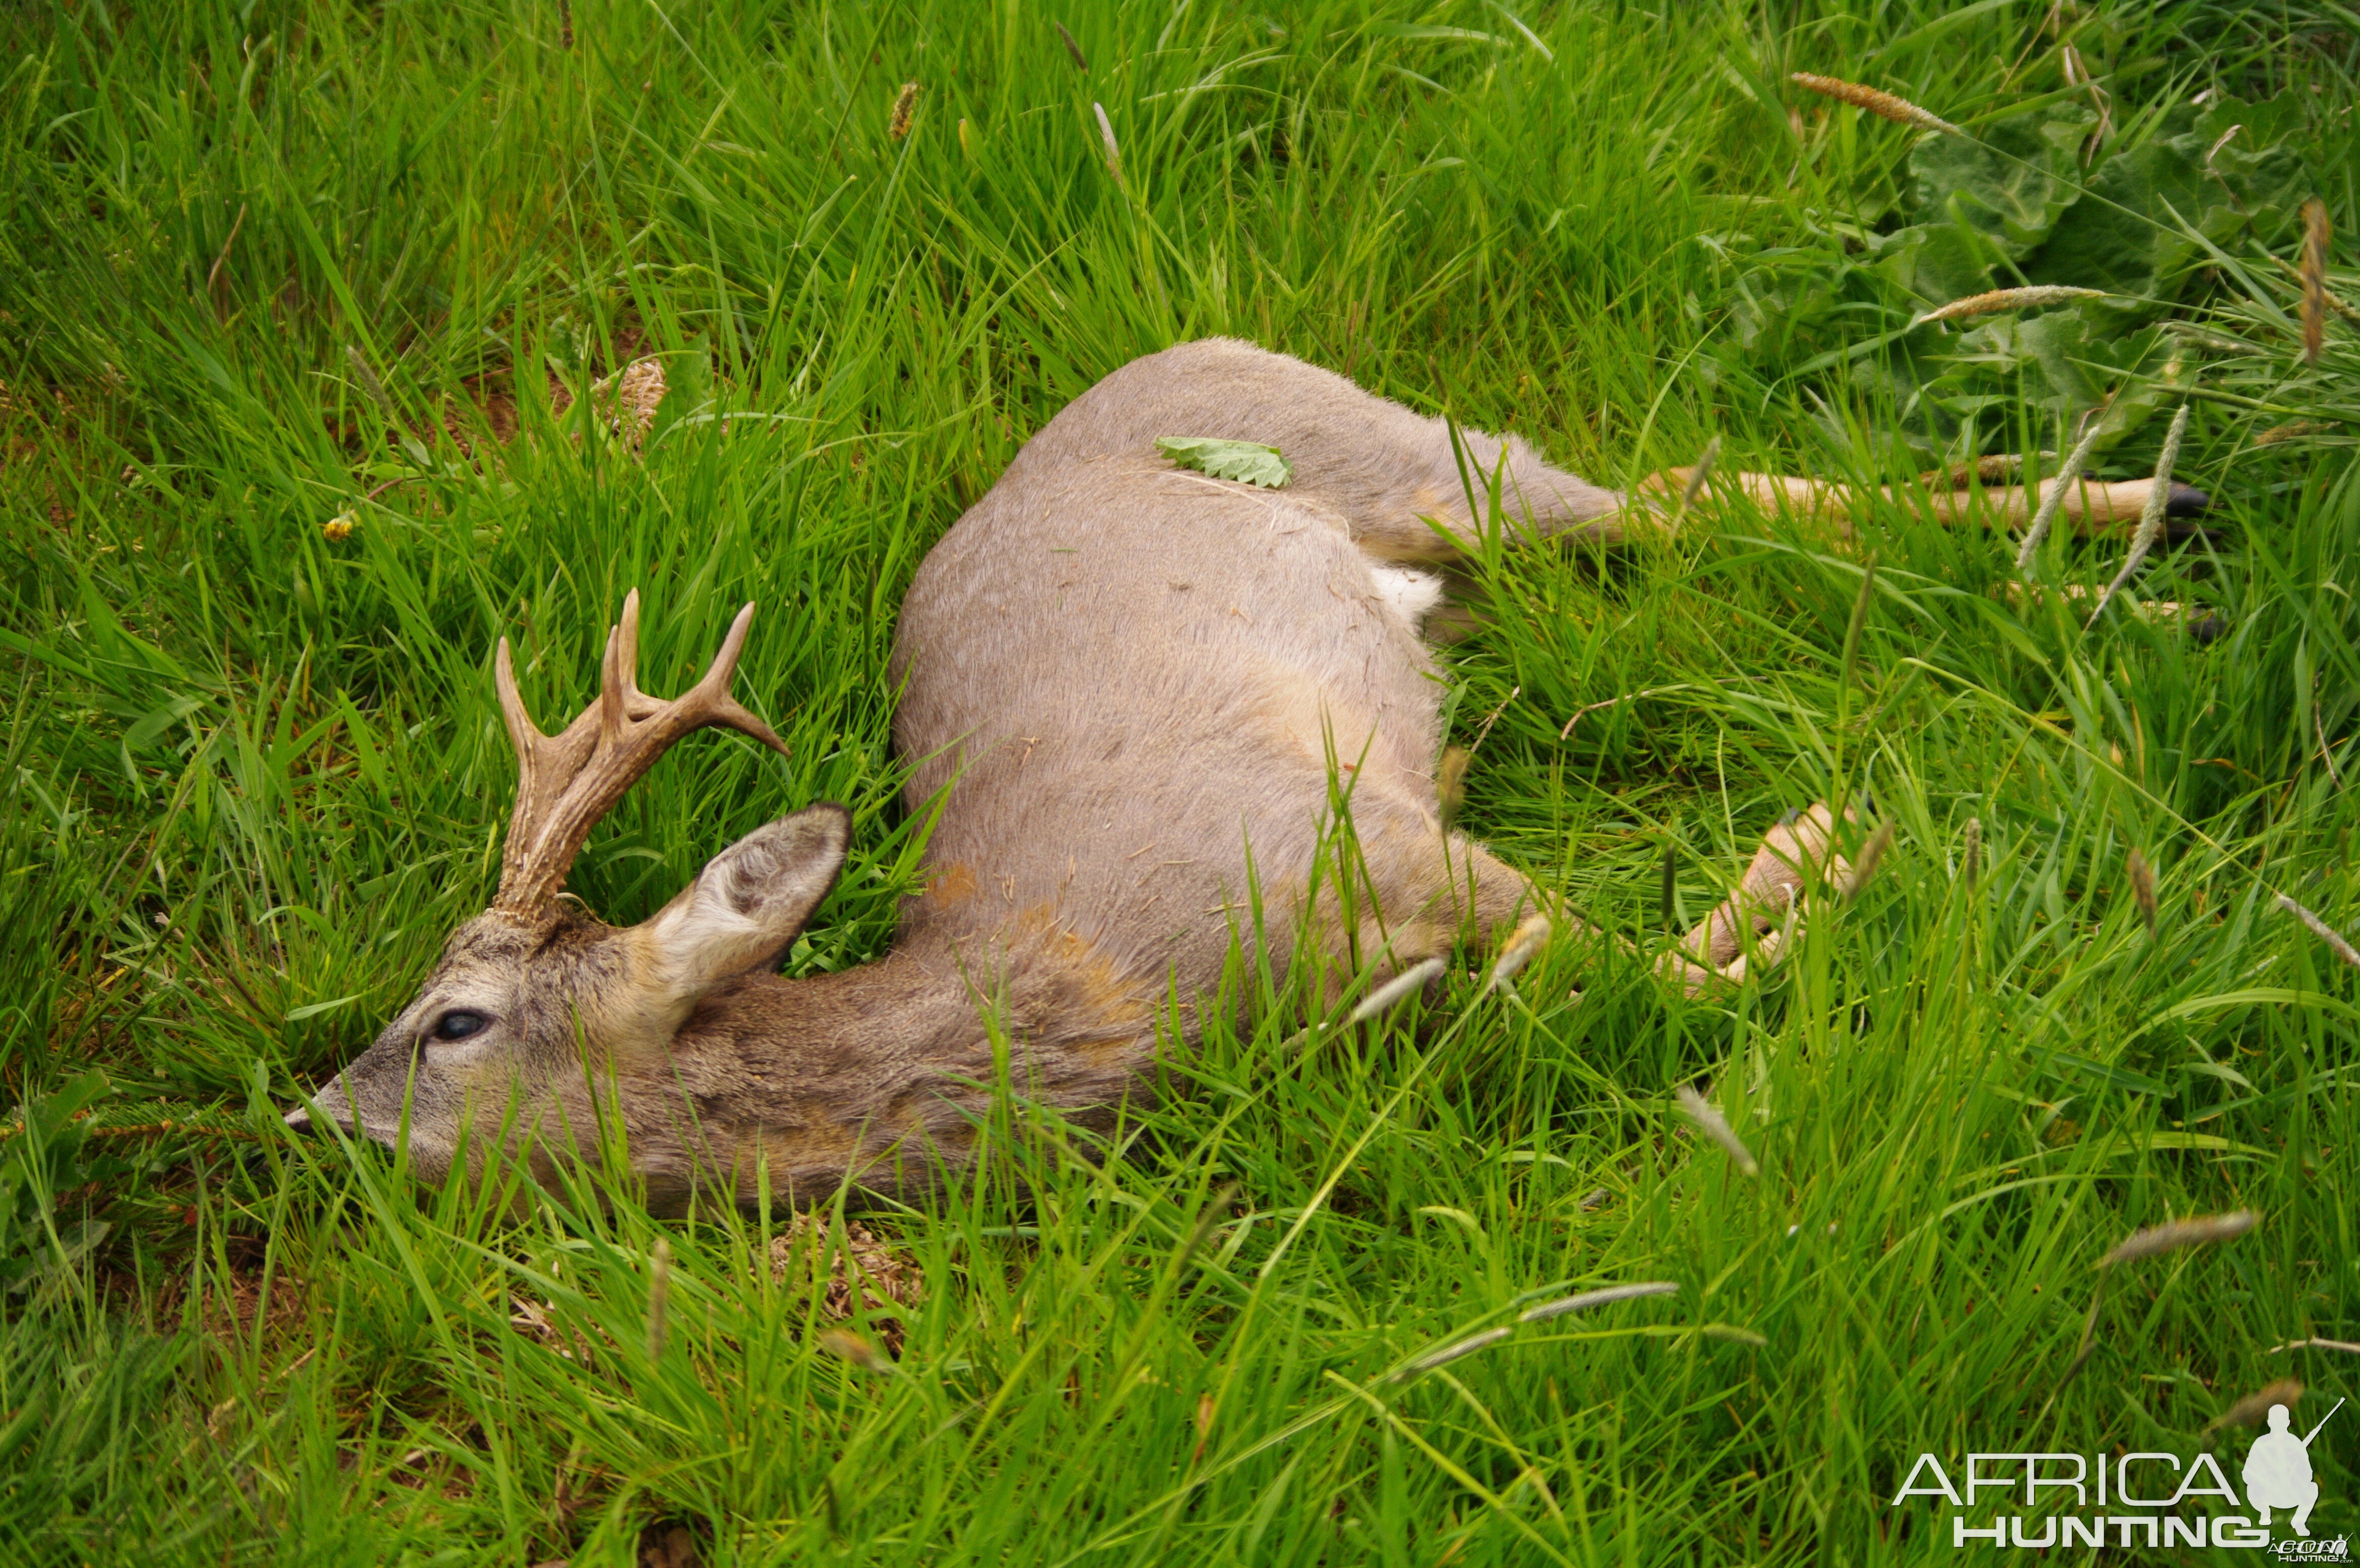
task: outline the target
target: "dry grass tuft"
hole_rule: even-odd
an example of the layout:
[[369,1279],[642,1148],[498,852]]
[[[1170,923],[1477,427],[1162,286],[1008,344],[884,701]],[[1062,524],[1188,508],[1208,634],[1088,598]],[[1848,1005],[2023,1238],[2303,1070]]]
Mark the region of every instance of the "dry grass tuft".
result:
[[634,360],[615,376],[601,381],[594,388],[594,401],[615,431],[636,448],[644,439],[667,389],[665,372],[661,358],[647,356]]
[[[819,1302],[822,1315],[839,1321],[852,1317],[857,1291],[860,1310],[873,1320],[883,1319],[879,1330],[888,1351],[898,1354],[902,1342],[901,1310],[916,1305],[923,1294],[924,1278],[912,1257],[889,1246],[860,1223],[847,1221],[840,1242],[828,1255],[828,1277]],[[799,1213],[770,1242],[768,1254],[773,1279],[784,1284],[809,1280],[810,1263],[797,1259],[798,1249],[818,1250],[829,1246],[829,1223],[825,1217]]]

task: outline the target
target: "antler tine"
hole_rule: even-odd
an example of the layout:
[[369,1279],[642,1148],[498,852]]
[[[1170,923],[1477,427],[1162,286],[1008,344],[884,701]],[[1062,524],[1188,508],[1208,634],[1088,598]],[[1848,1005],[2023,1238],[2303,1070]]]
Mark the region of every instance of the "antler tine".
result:
[[757,605],[750,601],[741,608],[711,665],[694,687],[679,701],[683,705],[695,702],[699,723],[727,726],[760,741],[783,756],[792,756],[791,751],[771,728],[735,701],[729,691]]
[[602,751],[619,742],[627,732],[629,722],[625,693],[631,677],[621,667],[620,628],[610,626],[601,660],[601,687],[597,706],[599,717],[599,746]]
[[641,692],[636,685],[636,676],[640,611],[639,591],[634,587],[627,596],[619,622],[618,663],[626,714],[632,718],[645,718],[664,707],[664,703]]
[[518,696],[505,639],[496,666],[502,707],[519,753],[520,775],[516,811],[510,826],[497,906],[526,910],[541,905],[560,892],[572,861],[595,824],[672,743],[694,729],[713,725],[731,727],[786,755],[789,750],[770,728],[732,699],[727,690],[748,635],[754,605],[744,606],[705,675],[682,697],[670,702],[650,698],[635,686],[639,601],[636,590],[627,597],[619,622],[610,628],[603,652],[600,697],[560,736],[545,737],[533,726]]
[[514,676],[511,649],[508,641],[504,635],[497,643],[495,663],[496,689],[506,727],[521,762],[529,756],[533,742],[545,740],[547,737],[536,726],[523,702]]

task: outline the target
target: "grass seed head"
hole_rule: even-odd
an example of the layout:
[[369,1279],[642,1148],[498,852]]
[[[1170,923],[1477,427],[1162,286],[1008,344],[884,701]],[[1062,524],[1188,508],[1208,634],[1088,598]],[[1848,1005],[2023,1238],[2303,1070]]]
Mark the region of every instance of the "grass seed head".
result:
[[1470,753],[1468,749],[1454,746],[1447,749],[1443,753],[1437,772],[1437,785],[1440,821],[1444,831],[1448,832],[1464,800],[1466,774],[1470,762]]
[[2101,1260],[2101,1266],[2114,1266],[2194,1245],[2232,1239],[2254,1229],[2258,1218],[2249,1210],[2238,1210],[2214,1215],[2193,1216],[2139,1230],[2127,1236]]
[[2152,867],[2140,850],[2134,846],[2127,851],[2126,869],[2134,897],[2151,938],[2155,935],[2158,926],[2156,880]]
[[2006,311],[2034,309],[2105,296],[2103,291],[2079,287],[2053,285],[2003,289],[1958,299],[1916,317],[1911,325],[1956,321]]
[[1065,48],[1077,71],[1087,74],[1088,67],[1087,60],[1074,37],[1062,23],[1053,22],[1053,26],[1063,42]]
[[2360,953],[2349,940],[2315,913],[2281,893],[2275,900],[2278,907],[2293,915],[2320,938],[2339,959],[2356,969],[2360,969]]
[[658,1237],[650,1256],[647,1314],[647,1339],[649,1361],[660,1362],[666,1341],[669,1287],[672,1259],[668,1240]]
[[2162,530],[2171,490],[2170,476],[2189,420],[2191,406],[2184,402],[2178,410],[2162,444],[2153,479],[2131,546],[2120,569],[2100,596],[2087,626],[2093,626],[2115,595],[2134,576]]
[[1721,438],[1717,434],[1710,439],[1691,471],[1683,489],[1679,504],[1680,512],[1685,513],[1703,491],[1717,462],[1721,445]]
[[910,129],[920,90],[919,83],[913,81],[902,84],[892,107],[889,126],[889,137],[897,143],[905,138]]
[[1689,1086],[1680,1085],[1676,1091],[1678,1103],[1698,1128],[1721,1146],[1743,1175],[1752,1178],[1760,1175],[1759,1164],[1753,1153],[1732,1130],[1719,1110]]
[[1405,1381],[1476,1353],[1510,1336],[1514,1331],[1513,1325],[1502,1325],[1470,1335],[1420,1357],[1395,1372],[1389,1380],[1396,1382]]
[[2222,1427],[2256,1425],[2265,1420],[2273,1406],[2283,1405],[2291,1409],[2303,1395],[2306,1387],[2300,1380],[2288,1378],[2276,1380],[2237,1401],[2207,1424],[2204,1430],[2208,1432]]
[[1962,836],[1960,879],[1972,885],[1979,874],[1982,829],[1980,817],[1970,817]]
[[1703,1336],[1759,1348],[1766,1346],[1769,1342],[1765,1336],[1757,1332],[1734,1325],[1715,1322],[1702,1325],[1696,1331]]
[[846,1329],[837,1328],[824,1331],[817,1342],[821,1349],[863,1370],[874,1373],[890,1372],[893,1368],[892,1361],[863,1336]]
[[2306,203],[2302,210],[2305,230],[2300,270],[2302,288],[2301,321],[2304,363],[2315,364],[2322,351],[2327,302],[2325,269],[2332,231],[2327,209],[2322,202],[2314,199]]
[[1676,1294],[1679,1288],[1678,1283],[1671,1281],[1650,1281],[1604,1288],[1543,1302],[1524,1311],[1517,1321],[1526,1323],[1545,1321],[1625,1300]]
[[1790,73],[1790,80],[1804,88],[1834,98],[1895,122],[1955,136],[1964,136],[1966,132],[1916,104],[1880,90],[1830,77],[1803,72]]
[[2102,433],[2103,422],[2092,421],[2090,429],[2070,451],[2040,501],[2019,548],[2015,566],[2019,573],[2027,569],[2069,493],[2079,479]]
[[1508,944],[1494,965],[1486,986],[1488,992],[1506,987],[1513,979],[1546,944],[1554,928],[1546,915],[1535,914],[1525,917],[1515,929]]
[[1412,994],[1422,991],[1445,970],[1448,963],[1442,957],[1430,957],[1400,973],[1372,992],[1353,1009],[1347,1020],[1348,1025],[1359,1025],[1387,1012]]
[[348,345],[345,349],[345,356],[364,391],[377,407],[381,414],[390,422],[399,422],[393,403],[381,380],[357,347]]
[[1092,106],[1101,134],[1103,148],[1108,166],[1120,186],[1123,181],[1120,148],[1109,117],[1101,104],[1094,101]]
[[1857,896],[1873,878],[1885,852],[1895,838],[1896,830],[1892,823],[1886,822],[1879,825],[1872,833],[1855,858],[1842,885],[1842,896],[1848,902]]

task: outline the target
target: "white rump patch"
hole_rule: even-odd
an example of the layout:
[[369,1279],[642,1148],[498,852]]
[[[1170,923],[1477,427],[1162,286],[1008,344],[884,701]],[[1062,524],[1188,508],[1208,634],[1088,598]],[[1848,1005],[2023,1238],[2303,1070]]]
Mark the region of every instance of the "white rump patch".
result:
[[1422,631],[1424,620],[1440,600],[1445,587],[1439,576],[1412,568],[1387,565],[1370,567],[1377,598],[1386,609],[1402,620],[1414,633]]

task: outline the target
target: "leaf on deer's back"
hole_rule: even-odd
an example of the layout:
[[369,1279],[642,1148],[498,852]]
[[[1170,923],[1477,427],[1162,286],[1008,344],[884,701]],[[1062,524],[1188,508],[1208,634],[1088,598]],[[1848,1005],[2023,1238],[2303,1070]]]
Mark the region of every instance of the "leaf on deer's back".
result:
[[1157,449],[1176,463],[1211,476],[1270,488],[1284,488],[1292,477],[1292,468],[1276,447],[1246,442],[1206,437],[1164,436],[1156,439]]

